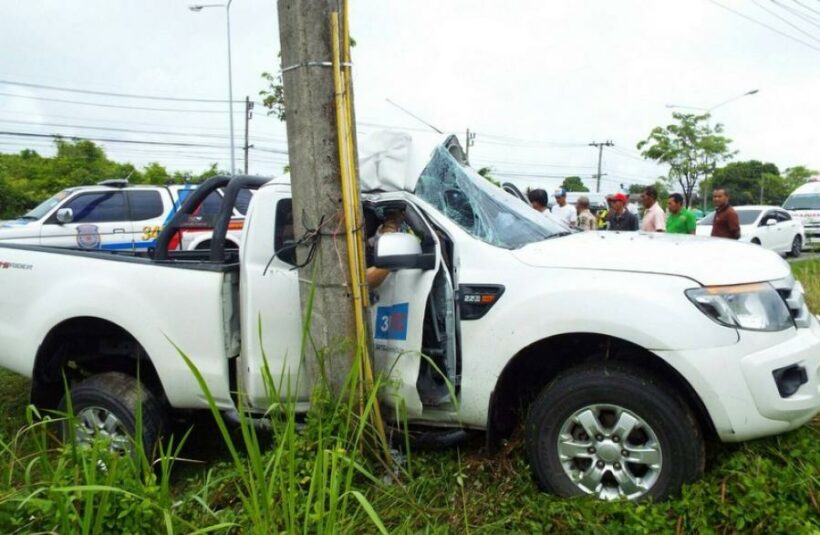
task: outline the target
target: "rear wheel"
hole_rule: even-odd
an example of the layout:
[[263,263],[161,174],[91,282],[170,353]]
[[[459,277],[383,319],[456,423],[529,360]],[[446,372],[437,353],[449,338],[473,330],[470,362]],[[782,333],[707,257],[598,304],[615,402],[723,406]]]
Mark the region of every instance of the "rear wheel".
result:
[[704,441],[693,414],[671,391],[669,387],[637,368],[609,364],[570,370],[546,386],[530,408],[526,429],[529,460],[541,489],[563,496],[591,494],[605,500],[624,498],[631,500],[662,499],[679,492],[681,486],[697,477],[703,470],[705,455]]
[[[133,454],[137,423],[138,406],[141,405],[142,431],[142,439],[144,450],[149,456],[165,428],[166,416],[163,404],[146,388],[134,378],[126,374],[118,372],[107,372],[92,376],[71,386],[70,392],[74,426],[73,431],[76,442],[81,445],[87,445],[99,438],[109,441],[109,449],[124,454]],[[62,427],[63,440],[69,439],[70,431],[67,421]],[[65,397],[60,404],[60,411],[66,411],[68,406]]]
[[761,245],[761,241],[757,238],[753,238],[750,243],[753,244],[760,246]]
[[796,235],[793,239],[791,248],[790,255],[795,258],[799,257],[802,251],[802,239],[800,235]]

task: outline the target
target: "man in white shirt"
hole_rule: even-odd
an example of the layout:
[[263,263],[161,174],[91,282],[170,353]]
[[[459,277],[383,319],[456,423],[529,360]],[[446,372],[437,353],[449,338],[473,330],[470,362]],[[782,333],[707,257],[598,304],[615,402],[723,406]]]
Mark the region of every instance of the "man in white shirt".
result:
[[575,227],[577,223],[577,213],[575,207],[567,204],[566,197],[566,192],[563,188],[559,188],[554,194],[556,201],[551,210],[552,215],[566,224],[571,227]]
[[647,232],[665,232],[666,228],[666,222],[665,213],[657,201],[657,189],[653,186],[647,186],[641,196],[641,200],[645,210],[641,225],[641,230]]

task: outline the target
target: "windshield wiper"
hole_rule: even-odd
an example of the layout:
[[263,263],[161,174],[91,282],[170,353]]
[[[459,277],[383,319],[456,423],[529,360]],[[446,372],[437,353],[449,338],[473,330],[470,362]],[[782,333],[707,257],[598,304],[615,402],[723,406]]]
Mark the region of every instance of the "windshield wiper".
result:
[[561,231],[563,232],[558,232],[544,239],[546,240],[570,235],[573,233],[570,231]]

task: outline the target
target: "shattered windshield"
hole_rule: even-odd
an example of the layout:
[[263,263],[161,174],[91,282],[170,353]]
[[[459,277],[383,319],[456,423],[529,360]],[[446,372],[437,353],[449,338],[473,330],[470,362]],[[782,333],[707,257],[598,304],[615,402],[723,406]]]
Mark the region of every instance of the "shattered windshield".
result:
[[518,248],[530,243],[569,233],[569,229],[560,223],[541,215],[501,189],[491,184],[469,167],[462,166],[442,145],[435,149],[432,159],[422,172],[415,191],[416,195],[436,208],[470,234],[492,245],[509,249]]

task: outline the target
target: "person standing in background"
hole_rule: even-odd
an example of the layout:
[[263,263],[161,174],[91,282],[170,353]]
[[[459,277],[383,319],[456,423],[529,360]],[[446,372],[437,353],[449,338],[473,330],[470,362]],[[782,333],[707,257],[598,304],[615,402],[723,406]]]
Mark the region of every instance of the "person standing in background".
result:
[[576,200],[577,222],[577,227],[582,230],[587,230],[589,231],[596,230],[596,218],[589,209],[590,205],[589,197],[581,196]]
[[666,229],[666,222],[665,215],[657,200],[657,189],[653,186],[647,186],[642,194],[641,199],[643,205],[645,209],[644,215],[641,224],[641,230],[648,232],[664,232]]
[[637,231],[639,227],[639,223],[638,216],[632,213],[626,209],[626,205],[628,198],[622,193],[616,193],[613,197],[612,207],[609,212],[608,225],[607,229],[611,231]]
[[554,194],[557,203],[552,207],[551,212],[553,216],[562,221],[570,227],[575,227],[577,223],[577,215],[575,207],[567,204],[566,197],[566,192],[563,188],[559,188]]
[[530,204],[532,208],[542,213],[546,211],[548,204],[548,195],[544,189],[532,189],[527,192],[527,197]]
[[668,203],[669,214],[666,221],[666,231],[671,234],[690,234],[694,235],[696,231],[696,218],[692,212],[684,207],[684,197],[679,193],[672,193],[669,198]]
[[735,210],[730,204],[730,198],[728,189],[721,186],[713,188],[713,203],[716,208],[712,228],[711,236],[732,239],[736,240],[740,238],[740,228],[738,216]]

